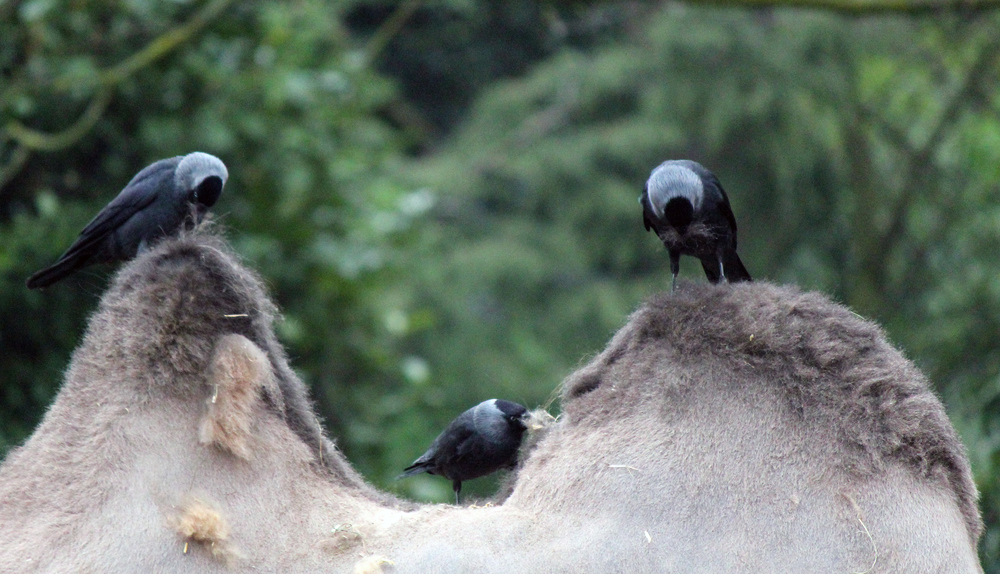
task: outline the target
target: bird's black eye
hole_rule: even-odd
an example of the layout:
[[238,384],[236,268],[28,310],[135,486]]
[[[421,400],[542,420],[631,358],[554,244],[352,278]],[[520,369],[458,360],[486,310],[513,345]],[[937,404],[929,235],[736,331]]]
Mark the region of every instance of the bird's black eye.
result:
[[212,207],[217,201],[223,189],[223,182],[220,177],[212,176],[205,179],[192,191],[192,200],[208,207]]

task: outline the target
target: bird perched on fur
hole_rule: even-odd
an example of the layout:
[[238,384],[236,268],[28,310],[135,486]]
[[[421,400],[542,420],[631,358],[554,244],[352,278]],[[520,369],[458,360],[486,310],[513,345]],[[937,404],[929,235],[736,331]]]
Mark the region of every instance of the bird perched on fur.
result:
[[516,463],[518,451],[525,431],[528,412],[524,406],[513,402],[491,398],[464,412],[451,422],[433,442],[429,449],[404,471],[396,480],[425,472],[452,480],[457,505],[462,481],[484,476],[501,469],[513,467]]
[[228,177],[227,167],[217,157],[203,152],[194,152],[187,155],[160,160],[141,170],[128,184],[81,232],[76,240],[56,263],[33,274],[25,283],[29,289],[49,286],[79,269],[93,264],[131,259],[163,237],[175,234],[187,222],[193,225],[200,223],[209,208],[217,202]]
[[727,196],[716,176],[697,162],[686,160],[668,160],[652,171],[640,200],[643,207],[643,217],[646,230],[654,230],[669,252],[672,277],[672,291],[675,287],[681,254],[699,258],[709,281],[714,284],[723,279],[729,282],[752,281],[751,277],[737,254],[737,225]]

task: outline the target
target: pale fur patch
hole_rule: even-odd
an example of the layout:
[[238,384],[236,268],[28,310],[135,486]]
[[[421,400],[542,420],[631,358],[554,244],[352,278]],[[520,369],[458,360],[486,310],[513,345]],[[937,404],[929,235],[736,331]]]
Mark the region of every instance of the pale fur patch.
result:
[[210,395],[207,401],[207,411],[202,419],[199,431],[199,438],[202,444],[212,444],[245,460],[251,457],[252,426],[254,419],[254,412],[261,390],[271,391],[271,396],[279,395],[270,363],[265,353],[247,338],[236,334],[230,334],[222,337],[216,345],[209,368]]
[[215,557],[230,565],[239,558],[239,554],[228,540],[230,531],[228,523],[218,508],[204,497],[189,496],[182,503],[177,514],[171,517],[170,524],[185,540],[184,553],[189,551],[188,544],[199,545],[208,551]]
[[395,566],[394,562],[383,556],[379,555],[371,555],[360,560],[354,565],[353,574],[383,574],[386,572],[382,566]]

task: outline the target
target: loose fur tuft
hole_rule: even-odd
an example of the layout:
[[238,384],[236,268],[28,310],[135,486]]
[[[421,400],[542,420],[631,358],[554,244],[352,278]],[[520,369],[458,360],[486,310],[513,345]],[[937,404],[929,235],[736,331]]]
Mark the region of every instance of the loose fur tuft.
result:
[[229,541],[229,526],[218,507],[202,498],[190,496],[182,503],[177,514],[170,518],[171,525],[185,541],[185,553],[189,543],[199,545],[207,550],[216,558],[230,566],[240,558],[239,554]]
[[538,408],[529,412],[526,424],[527,428],[530,433],[535,433],[544,430],[556,421],[556,418],[551,415],[545,408]]
[[281,397],[266,355],[247,338],[236,334],[223,336],[217,345],[210,365],[209,378],[211,396],[207,400],[207,411],[200,426],[199,439],[204,444],[212,444],[245,460],[251,457],[250,441],[252,437],[251,429],[254,418],[254,410],[260,396],[265,395],[282,410]]
[[[953,493],[975,541],[983,529],[977,505],[978,496],[964,449],[941,404],[918,369],[888,343],[881,328],[819,294],[759,282],[727,285],[688,284],[674,292],[654,296],[638,309],[599,357],[565,381],[563,393],[564,410],[580,424],[603,424],[612,411],[650,400],[658,391],[648,385],[661,385],[662,365],[641,364],[646,349],[659,349],[668,354],[679,384],[668,393],[675,398],[696,390],[701,381],[698,369],[708,368],[714,373],[731,373],[751,386],[738,392],[756,393],[752,385],[776,385],[785,398],[787,407],[814,428],[831,429],[845,449],[841,467],[861,476],[879,475],[891,464],[902,463],[918,475],[941,485]],[[605,375],[619,363],[648,375],[614,378],[614,388],[604,388],[611,377]]]

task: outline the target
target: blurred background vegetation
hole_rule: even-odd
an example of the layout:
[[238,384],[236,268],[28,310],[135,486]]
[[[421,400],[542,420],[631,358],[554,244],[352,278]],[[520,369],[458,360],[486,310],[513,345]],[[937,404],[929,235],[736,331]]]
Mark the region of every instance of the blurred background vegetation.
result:
[[[279,333],[327,425],[353,464],[376,485],[422,500],[450,500],[449,482],[428,476],[391,481],[456,414],[486,398],[501,397],[534,406],[546,403],[564,376],[600,349],[642,299],[670,285],[667,258],[659,240],[643,231],[637,197],[650,170],[666,158],[693,158],[715,171],[729,192],[740,226],[740,252],[754,277],[821,291],[885,325],[891,339],[929,374],[970,450],[988,529],[981,550],[987,572],[1000,572],[1000,30],[996,2],[958,2],[955,7],[873,0],[735,0],[715,3],[488,0],[110,1],[6,0],[0,8],[0,455],[25,440],[44,413],[113,269],[94,267],[41,293],[24,289],[24,278],[59,255],[91,217],[142,167],[160,158],[202,149],[224,159],[232,177],[216,210],[238,251],[265,276],[286,317]],[[685,260],[682,275],[703,282],[698,265]],[[494,485],[485,479],[468,484],[468,492],[488,493]]]

